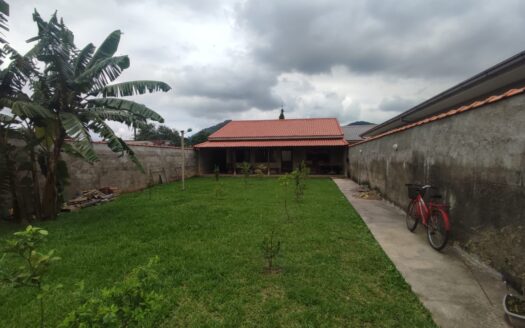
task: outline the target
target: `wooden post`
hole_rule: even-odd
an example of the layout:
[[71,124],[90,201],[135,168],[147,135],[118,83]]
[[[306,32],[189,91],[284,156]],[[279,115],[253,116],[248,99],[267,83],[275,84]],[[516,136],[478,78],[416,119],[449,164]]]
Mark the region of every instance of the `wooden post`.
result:
[[269,177],[270,173],[270,152],[271,150],[270,147],[267,151],[267,174]]
[[181,133],[181,140],[182,158],[182,189],[184,192],[185,188],[185,158],[184,139],[184,130],[182,130]]
[[236,176],[237,161],[236,156],[236,150],[237,149],[233,148],[233,175]]

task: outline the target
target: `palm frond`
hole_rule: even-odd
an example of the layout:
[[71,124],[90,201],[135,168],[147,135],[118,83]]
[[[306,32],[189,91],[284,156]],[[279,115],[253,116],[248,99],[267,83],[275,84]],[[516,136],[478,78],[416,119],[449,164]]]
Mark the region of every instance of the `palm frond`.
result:
[[15,117],[7,115],[0,113],[0,124],[7,125],[20,123]]
[[97,107],[93,107],[87,109],[86,113],[95,116],[104,120],[108,120],[126,124],[126,125],[131,126],[135,121],[134,115],[126,111],[104,108]]
[[79,75],[87,66],[91,60],[94,52],[95,50],[95,46],[91,43],[90,43],[82,49],[78,54],[76,57],[73,65],[74,69],[75,76]]
[[166,92],[172,89],[168,84],[159,81],[141,80],[138,81],[133,81],[114,84],[105,86],[105,87],[97,91],[96,95],[100,95],[103,97],[117,97],[139,95],[147,93],[151,93],[161,91]]
[[11,112],[21,118],[27,118],[34,119],[38,118],[49,119],[55,118],[53,114],[50,110],[32,102],[20,101],[16,101],[12,103]]
[[60,115],[60,119],[63,127],[66,133],[69,137],[73,139],[71,144],[72,148],[76,151],[87,161],[91,163],[99,159],[98,158],[94,151],[89,133],[87,129],[80,120],[79,120],[77,116],[71,113],[63,112]]
[[138,167],[140,171],[144,173],[144,169],[138,159],[135,155],[133,150],[120,138],[114,133],[113,129],[106,124],[103,119],[97,118],[89,126],[93,131],[97,133],[106,141],[108,146],[112,151],[117,153],[121,153],[121,156],[125,154],[129,157],[134,164]]
[[120,30],[116,30],[109,34],[103,42],[99,47],[93,56],[87,68],[91,67],[95,65],[100,61],[110,58],[115,54],[118,48],[120,40],[121,32]]
[[[9,29],[7,25],[7,21],[8,21],[7,17],[9,16],[9,6],[7,2],[3,0],[0,0],[0,29],[3,30],[8,31]],[[7,44],[7,40],[4,37],[3,33],[0,32],[0,44]],[[0,48],[0,65],[3,64],[4,56],[5,56],[4,52]]]
[[101,60],[94,65],[88,68],[75,79],[75,83],[81,86],[82,91],[88,92],[101,89],[109,83],[119,77],[123,70],[128,68],[130,64],[128,56],[119,56],[117,57],[113,57]]
[[[74,35],[65,25],[62,20],[58,20],[56,11],[52,16],[48,23],[44,21],[36,10],[33,15],[33,20],[37,23],[38,29],[38,35],[26,41],[29,42],[37,41],[41,44],[37,49],[39,50],[36,57],[43,62],[62,66],[63,70],[67,65],[64,63],[69,63],[71,55],[76,49],[74,42]],[[68,67],[68,74],[69,71],[73,72],[72,68]]]
[[9,54],[11,62],[9,64],[5,69],[0,71],[0,97],[14,97],[18,94],[22,93],[24,87],[31,76],[36,73],[36,68],[34,63],[29,57],[21,55],[14,49],[6,44],[3,48],[3,54]]
[[0,14],[4,16],[9,16],[9,5],[6,1],[2,0],[0,0]]
[[111,109],[127,111],[134,115],[138,119],[147,119],[163,123],[164,119],[158,114],[154,111],[146,106],[127,99],[111,98],[97,98],[88,100],[88,104],[92,107],[102,107]]

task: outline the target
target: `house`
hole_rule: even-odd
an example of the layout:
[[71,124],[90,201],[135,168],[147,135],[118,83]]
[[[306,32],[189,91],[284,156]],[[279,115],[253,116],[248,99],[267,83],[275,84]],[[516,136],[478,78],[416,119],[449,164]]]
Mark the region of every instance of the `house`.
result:
[[368,122],[361,121],[357,121],[341,127],[344,133],[344,138],[349,144],[353,144],[365,140],[360,135],[364,133],[378,125]]
[[241,163],[248,162],[253,169],[257,169],[266,174],[280,174],[290,172],[299,166],[303,160],[310,169],[312,174],[319,174],[342,175],[346,170],[346,154],[348,145],[338,121],[334,118],[313,118],[307,119],[251,120],[232,121],[208,137],[208,141],[194,146],[198,153],[198,170],[200,174],[210,174],[217,165],[222,173],[237,174]]

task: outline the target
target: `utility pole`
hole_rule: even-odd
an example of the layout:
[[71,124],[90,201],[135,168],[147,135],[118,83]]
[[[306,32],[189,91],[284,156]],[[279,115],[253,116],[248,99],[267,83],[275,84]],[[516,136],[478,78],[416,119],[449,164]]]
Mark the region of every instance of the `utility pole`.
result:
[[184,135],[185,131],[183,130],[181,130],[181,140],[182,158],[182,189],[184,192],[185,188],[185,158],[184,139]]

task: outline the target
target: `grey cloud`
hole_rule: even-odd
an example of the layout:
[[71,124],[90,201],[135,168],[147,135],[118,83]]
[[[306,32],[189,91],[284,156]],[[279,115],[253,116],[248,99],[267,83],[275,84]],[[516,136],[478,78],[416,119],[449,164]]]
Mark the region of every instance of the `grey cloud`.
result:
[[[173,72],[173,83],[174,93],[181,96],[199,97],[217,102],[224,101],[229,107],[231,103],[243,104],[245,110],[254,107],[263,110],[267,110],[272,109],[279,105],[280,101],[271,92],[271,87],[277,82],[276,73],[270,70],[256,67],[254,64],[233,64],[235,65],[218,67],[208,66],[187,66]],[[231,109],[235,110],[235,106]]]
[[326,72],[335,65],[344,65],[354,72],[365,73],[384,73],[402,76],[423,76],[428,77],[441,76],[458,77],[476,73],[489,65],[521,50],[523,37],[521,32],[525,27],[525,21],[521,18],[525,8],[525,3],[512,0],[502,2],[458,1],[453,0],[432,2],[414,0],[400,1],[369,0],[353,1],[282,1],[276,2],[251,0],[238,8],[239,25],[252,33],[254,55],[260,60],[286,72],[295,70],[307,73]]
[[396,113],[401,112],[407,110],[419,102],[415,100],[403,98],[399,96],[394,96],[392,97],[383,98],[380,103],[378,107],[379,110],[388,112],[392,112]]
[[[521,50],[523,38],[525,2],[518,0],[483,1],[357,0],[262,1],[250,0],[98,0],[84,1],[46,0],[11,1],[12,8],[10,37],[16,47],[27,47],[24,40],[34,35],[36,28],[31,19],[31,11],[35,6],[46,19],[55,9],[74,32],[79,47],[91,41],[98,45],[111,30],[120,29],[124,32],[118,54],[129,54],[132,62],[131,68],[124,73],[120,81],[136,79],[155,79],[167,81],[173,88],[171,92],[136,98],[162,114],[169,125],[176,127],[205,127],[226,119],[235,119],[248,114],[255,118],[272,116],[271,110],[277,110],[283,102],[289,117],[334,116],[346,123],[356,120],[382,120],[436,93],[440,89],[459,81]],[[352,73],[356,84],[363,80],[366,88],[343,88]],[[202,53],[207,43],[218,46],[217,56]],[[339,77],[330,70],[336,65],[349,69]],[[294,71],[302,72],[301,78],[294,77]],[[223,39],[220,33],[233,33]],[[384,88],[393,84],[397,88]],[[229,10],[237,3],[236,10]],[[414,77],[418,84],[410,82]]]

